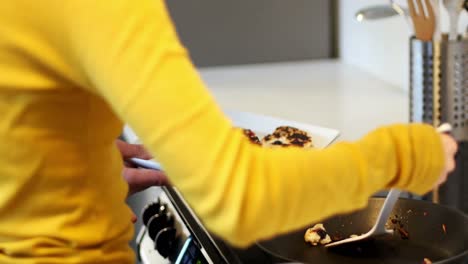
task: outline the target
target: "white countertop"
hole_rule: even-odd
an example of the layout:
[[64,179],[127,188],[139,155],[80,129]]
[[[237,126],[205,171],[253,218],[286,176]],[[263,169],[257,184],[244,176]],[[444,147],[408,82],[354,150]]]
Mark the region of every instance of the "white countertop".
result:
[[359,138],[372,129],[378,126],[398,122],[408,122],[409,97],[407,92],[351,66],[345,65],[336,60],[248,65],[205,68],[200,69],[202,77],[216,98],[221,107],[228,109],[253,112],[340,130],[341,134],[339,140],[353,140]]

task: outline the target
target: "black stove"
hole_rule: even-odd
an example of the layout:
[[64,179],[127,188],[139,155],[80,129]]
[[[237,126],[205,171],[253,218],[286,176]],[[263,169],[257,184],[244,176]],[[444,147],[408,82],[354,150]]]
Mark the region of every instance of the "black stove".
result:
[[163,187],[158,197],[146,204],[141,216],[144,224],[139,231],[137,242],[138,255],[139,259],[143,264],[164,263],[173,263],[180,264],[193,263],[197,264],[214,263],[284,263],[285,261],[277,258],[267,253],[256,245],[243,249],[234,248],[206,230],[199,220],[184,200],[178,190],[172,187]]

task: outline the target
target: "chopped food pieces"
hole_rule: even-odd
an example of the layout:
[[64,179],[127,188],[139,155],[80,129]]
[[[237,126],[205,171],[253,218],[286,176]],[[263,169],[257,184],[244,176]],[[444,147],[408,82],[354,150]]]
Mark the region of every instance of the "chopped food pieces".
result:
[[398,234],[399,232],[401,238],[405,240],[408,239],[409,239],[409,232],[404,228],[404,224],[402,222],[402,218],[399,218],[396,214],[394,218],[390,218],[390,222],[394,225],[393,228],[394,231],[398,231]]
[[315,246],[319,244],[323,244],[322,245],[330,243],[332,241],[330,237],[326,231],[323,225],[323,224],[320,223],[313,226],[313,227],[306,230],[304,237],[305,242],[311,243],[314,247]]
[[277,127],[273,133],[266,136],[262,139],[262,144],[265,146],[284,146],[282,147],[291,146],[295,146],[299,147],[308,148],[313,147],[312,140],[311,136],[307,132],[293,127],[287,126],[281,126]]
[[430,259],[426,258],[423,259],[423,264],[432,264],[432,261]]
[[251,142],[255,144],[261,145],[261,143],[258,137],[257,136],[252,130],[248,129],[243,129],[244,134],[248,137]]
[[446,225],[444,224],[442,224],[442,227],[444,234],[448,234],[447,233]]
[[405,240],[408,239],[409,239],[409,235],[408,231],[401,227],[398,227],[397,229],[400,234],[400,237]]
[[262,139],[262,144],[269,147],[280,146],[285,147],[290,146],[290,144],[286,137],[274,137],[273,135],[269,134]]
[[287,126],[281,126],[276,128],[272,134],[267,135],[260,141],[259,137],[250,129],[243,129],[244,134],[247,136],[252,143],[268,147],[283,147],[294,146],[306,148],[310,148],[313,147],[312,140],[311,136],[307,132],[293,127]]

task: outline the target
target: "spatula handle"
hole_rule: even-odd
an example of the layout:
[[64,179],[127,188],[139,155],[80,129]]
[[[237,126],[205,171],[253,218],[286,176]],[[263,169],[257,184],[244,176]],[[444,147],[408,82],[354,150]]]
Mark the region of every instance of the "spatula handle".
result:
[[377,220],[373,228],[377,234],[383,234],[387,232],[385,226],[386,223],[390,215],[393,210],[395,203],[397,202],[401,192],[399,189],[391,189],[386,198],[377,218]]

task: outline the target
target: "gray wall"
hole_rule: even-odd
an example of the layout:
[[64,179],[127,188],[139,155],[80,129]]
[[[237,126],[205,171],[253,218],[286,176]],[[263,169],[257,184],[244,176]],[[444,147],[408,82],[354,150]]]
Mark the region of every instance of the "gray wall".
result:
[[195,63],[199,66],[207,66],[254,63],[280,61],[314,59],[331,57],[334,52],[332,9],[334,1],[324,0],[237,0],[233,1],[213,0],[167,0],[167,4],[182,41],[188,48]]

